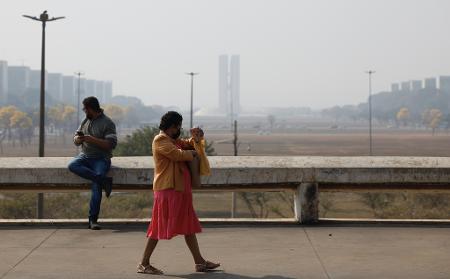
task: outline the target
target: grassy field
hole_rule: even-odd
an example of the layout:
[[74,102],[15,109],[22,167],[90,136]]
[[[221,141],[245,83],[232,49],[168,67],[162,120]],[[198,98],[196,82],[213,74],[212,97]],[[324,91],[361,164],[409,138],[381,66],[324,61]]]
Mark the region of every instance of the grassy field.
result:
[[[268,135],[259,135],[255,133],[245,133],[239,134],[238,142],[240,142],[239,151],[239,155],[277,155],[296,156],[309,155],[332,156],[353,156],[368,155],[369,151],[369,138],[367,133],[358,131],[352,132],[338,132],[322,131],[324,132],[282,133],[275,133]],[[380,132],[375,132],[373,136],[373,155],[388,156],[450,156],[450,135],[446,133],[441,133],[433,135],[428,131],[384,131]],[[233,155],[233,146],[230,141],[232,137],[231,133],[211,132],[208,135],[208,139],[215,142],[214,147],[219,155]]]
[[[437,195],[416,193],[396,193],[392,194],[380,193],[376,195],[360,193],[321,193],[321,217],[349,218],[450,218],[450,194]],[[255,130],[239,133],[239,155],[274,155],[297,156],[308,155],[355,156],[368,154],[369,142],[367,132],[358,130],[350,131],[324,129],[319,131],[277,132],[260,136]],[[432,135],[430,131],[376,130],[373,137],[374,155],[393,156],[450,156],[450,135],[444,132]],[[111,200],[106,200],[102,205],[103,217],[149,217],[151,210],[151,194],[140,197],[136,194],[114,195]],[[251,198],[250,205],[259,217],[292,217],[292,193],[266,193],[264,194],[248,194]],[[199,217],[229,217],[231,209],[231,193],[196,193],[194,196],[195,204]],[[79,205],[68,206],[72,211],[54,211],[50,217],[59,218],[83,218],[87,210],[88,195],[79,195],[65,198],[63,193],[46,197],[47,206],[56,208],[59,200],[64,200],[66,204],[72,201]],[[214,147],[218,155],[233,155],[232,134],[226,131],[206,131],[208,140],[214,141]],[[63,143],[62,139],[49,137],[46,146],[46,156],[74,156],[78,150],[69,142]],[[10,142],[3,145],[3,156],[36,156],[38,149],[36,143],[26,147],[13,146]],[[251,210],[248,203],[238,194],[237,203],[237,217],[252,217]],[[11,211],[5,210],[5,203],[0,202],[0,218],[13,218]],[[16,195],[14,199],[30,199],[28,206],[34,206],[34,198],[26,195]],[[51,208],[46,208],[46,212],[52,212]],[[260,206],[258,201],[263,201],[264,205]],[[30,209],[29,214],[34,214],[34,210]],[[131,203],[141,204],[136,206]]]

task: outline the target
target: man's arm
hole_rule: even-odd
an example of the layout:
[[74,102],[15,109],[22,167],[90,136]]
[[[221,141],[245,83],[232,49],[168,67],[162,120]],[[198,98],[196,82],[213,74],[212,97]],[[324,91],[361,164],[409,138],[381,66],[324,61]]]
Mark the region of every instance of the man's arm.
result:
[[[83,145],[82,144],[83,141],[82,138],[75,133],[73,137],[73,143],[77,146]],[[84,124],[85,124],[86,120],[87,119],[84,119],[78,128],[77,131],[81,131]]]
[[116,129],[115,124],[111,121],[112,122],[108,123],[105,129],[104,135],[104,139],[94,137],[90,135],[88,135],[81,137],[81,140],[85,142],[93,144],[101,148],[102,149],[109,151],[115,148],[117,144],[117,140]]
[[102,139],[94,137],[90,135],[85,135],[87,136],[81,136],[80,139],[84,142],[90,143],[95,145],[101,148],[108,151],[113,149],[113,145],[110,141],[106,139]]

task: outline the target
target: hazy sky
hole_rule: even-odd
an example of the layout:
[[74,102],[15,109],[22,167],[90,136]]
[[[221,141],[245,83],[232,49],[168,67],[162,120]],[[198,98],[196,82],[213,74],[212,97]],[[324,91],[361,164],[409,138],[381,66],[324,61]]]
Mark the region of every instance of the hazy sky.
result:
[[201,72],[196,78],[196,106],[215,106],[218,99],[218,55],[223,54],[241,54],[241,101],[243,106],[307,106],[321,108],[338,104],[356,104],[367,99],[367,76],[363,72],[369,68],[377,71],[374,77],[374,91],[388,90],[391,82],[450,74],[450,1],[420,0],[347,0],[309,1],[291,0],[182,0],[140,1],[84,0],[71,1],[51,0],[1,0],[0,35],[0,60],[6,60],[13,65],[25,64],[37,69],[40,64],[40,24],[21,17],[22,14],[38,15],[45,9],[53,16],[67,16],[65,20],[49,23],[47,30],[47,70],[69,74],[80,69],[90,78],[113,80],[115,94],[139,96],[147,104],[157,104],[187,107],[189,102],[189,77],[183,74],[188,71]]

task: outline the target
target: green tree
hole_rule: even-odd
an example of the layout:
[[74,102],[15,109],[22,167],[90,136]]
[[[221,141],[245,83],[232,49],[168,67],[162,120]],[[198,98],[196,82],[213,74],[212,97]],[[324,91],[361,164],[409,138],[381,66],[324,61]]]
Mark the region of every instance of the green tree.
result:
[[[152,156],[152,143],[155,136],[159,134],[160,130],[156,127],[145,126],[145,127],[138,129],[131,134],[126,136],[125,140],[119,142],[114,152],[114,156]],[[216,155],[215,151],[213,147],[213,142],[206,142],[205,150],[207,155]],[[187,137],[187,134],[183,134],[183,136]]]
[[123,141],[119,141],[118,145],[114,151],[115,156],[152,156],[152,143],[155,136],[159,134],[159,128],[146,126],[135,131],[131,135],[127,135]]

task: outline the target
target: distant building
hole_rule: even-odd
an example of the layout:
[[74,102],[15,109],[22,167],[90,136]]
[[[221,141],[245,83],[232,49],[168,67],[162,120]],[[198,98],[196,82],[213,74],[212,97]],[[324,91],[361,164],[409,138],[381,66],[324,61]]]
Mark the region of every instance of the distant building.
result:
[[8,65],[6,61],[0,61],[0,104],[4,105],[8,103]]
[[[80,94],[79,98],[80,100],[80,105],[82,101],[82,100],[87,97],[86,92],[86,86],[87,80],[85,78],[81,78],[80,81]],[[77,84],[77,99],[78,97],[78,83]],[[75,104],[77,104],[78,101],[77,100]],[[78,80],[76,81],[78,82]]]
[[439,88],[441,91],[448,92],[450,93],[450,76],[440,76],[439,79]]
[[240,56],[238,55],[233,55],[231,56],[230,67],[230,87],[231,109],[231,113],[233,117],[237,117],[240,113],[241,106],[240,105]]
[[396,92],[400,91],[400,87],[398,83],[392,83],[391,86],[391,92]]
[[436,78],[426,78],[424,82],[425,86],[424,85],[425,89],[437,89],[437,85]]
[[86,97],[91,96],[96,96],[96,82],[95,80],[87,79],[86,82],[86,87],[85,85],[86,93],[85,95]]
[[219,58],[219,110],[235,119],[240,113],[241,106],[240,103],[240,55],[232,55],[229,60],[228,55],[220,55]]
[[[45,71],[45,87],[47,96],[55,103],[62,103],[77,106],[78,102],[78,91],[80,100],[88,96],[96,96],[102,102],[109,102],[113,94],[112,81],[99,81],[91,79],[80,78],[73,76],[67,76],[60,73],[49,73]],[[7,103],[7,99],[13,102],[18,98],[22,98],[24,93],[30,90],[34,92],[40,90],[41,84],[41,70],[33,70],[26,66],[8,66],[7,61],[0,61],[0,104]]]
[[407,92],[409,92],[411,89],[410,82],[406,81],[407,82],[401,82],[401,90]]
[[220,55],[219,58],[219,108],[220,112],[225,114],[228,112],[229,108],[228,101],[229,87],[229,83],[228,60],[228,55]]
[[422,85],[422,81],[420,80],[412,80],[411,83],[411,87],[413,91],[418,91],[422,89],[423,88]]
[[10,96],[13,95],[22,95],[29,86],[30,82],[30,68],[25,66],[9,66],[8,69],[8,93]]
[[104,82],[102,81],[97,81],[95,82],[96,92],[96,96],[100,103],[104,103],[105,101],[105,97]]
[[46,87],[47,89],[48,95],[52,97],[56,102],[62,102],[63,100],[63,78],[62,74],[58,73],[49,73],[47,78],[48,82]]
[[[41,71],[39,70],[30,70],[29,73],[29,84],[28,88],[33,89],[40,89],[41,81]],[[46,70],[45,75],[45,83],[48,84],[48,73]],[[46,85],[46,89],[48,88]]]
[[76,88],[76,81],[74,76],[63,76],[63,90],[62,99],[61,101],[66,104],[75,105],[76,105],[76,100],[75,96]]
[[112,81],[106,81],[104,85],[104,94],[105,100],[103,101],[107,103],[111,101],[113,94],[113,92]]

